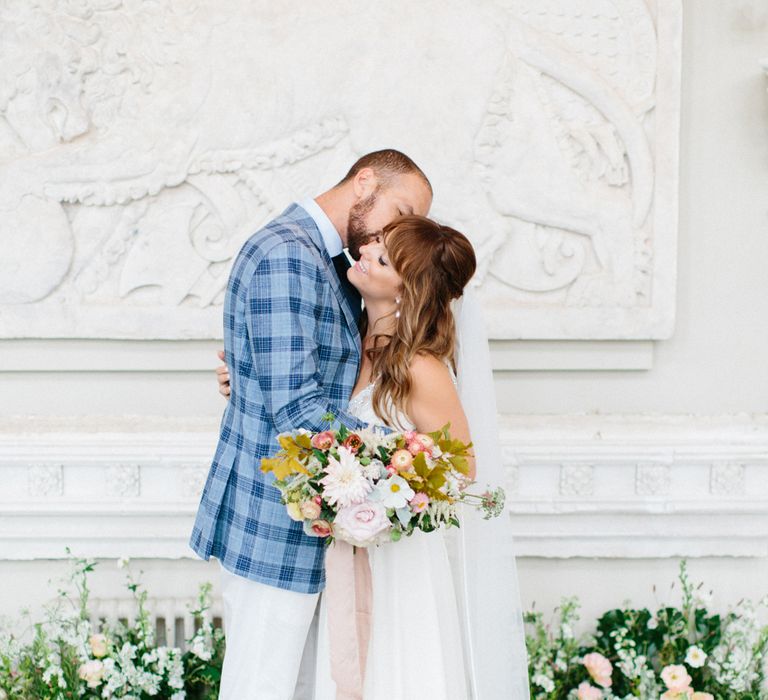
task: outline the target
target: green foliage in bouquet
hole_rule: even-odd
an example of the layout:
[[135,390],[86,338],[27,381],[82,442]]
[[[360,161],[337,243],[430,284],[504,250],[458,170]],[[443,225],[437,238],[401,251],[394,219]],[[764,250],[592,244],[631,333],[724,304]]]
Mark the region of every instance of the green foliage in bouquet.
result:
[[625,700],[631,698],[674,700],[765,700],[768,696],[766,665],[768,661],[768,625],[759,625],[755,605],[743,600],[725,616],[707,612],[709,595],[702,592],[702,585],[691,585],[684,560],[680,566],[681,603],[680,608],[665,606],[652,613],[647,609],[626,608],[610,610],[600,617],[593,636],[578,641],[573,632],[578,616],[578,601],[573,598],[563,600],[551,625],[546,625],[540,613],[526,613],[531,697],[535,700]]
[[195,620],[195,633],[187,643],[187,650],[156,644],[152,620],[147,609],[147,593],[127,570],[127,587],[132,594],[137,612],[133,620],[95,627],[90,620],[88,578],[95,565],[93,561],[73,558],[71,580],[76,594],[61,589],[56,600],[46,608],[44,621],[32,623],[17,636],[7,623],[0,628],[0,700],[64,700],[108,698],[124,698],[132,700],[217,700],[224,649],[223,631],[214,628],[206,612],[210,605],[210,583],[201,587],[196,608],[191,611]]

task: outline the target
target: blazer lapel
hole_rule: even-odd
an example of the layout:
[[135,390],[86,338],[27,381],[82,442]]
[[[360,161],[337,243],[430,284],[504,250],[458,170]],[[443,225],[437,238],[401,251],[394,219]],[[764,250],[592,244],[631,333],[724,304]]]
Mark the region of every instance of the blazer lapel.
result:
[[326,276],[336,297],[345,319],[354,339],[356,350],[360,353],[361,343],[357,322],[358,316],[351,307],[344,292],[332,261],[326,249],[320,232],[311,216],[301,207],[294,204],[286,210],[286,214],[292,215],[297,222],[308,235],[315,250],[322,262],[326,272]]

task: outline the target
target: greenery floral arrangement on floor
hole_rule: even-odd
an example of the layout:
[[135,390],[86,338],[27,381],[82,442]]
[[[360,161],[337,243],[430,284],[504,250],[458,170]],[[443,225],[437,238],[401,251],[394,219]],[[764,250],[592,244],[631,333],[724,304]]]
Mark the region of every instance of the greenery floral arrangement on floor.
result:
[[[762,626],[757,619],[757,606],[742,600],[727,615],[710,614],[706,608],[712,597],[690,583],[684,560],[680,566],[681,608],[661,607],[655,614],[646,609],[616,609],[603,614],[592,637],[578,641],[573,630],[578,618],[578,601],[573,598],[563,600],[551,625],[545,625],[541,613],[526,613],[531,697],[535,700],[625,700],[633,697],[648,700],[764,700],[768,697],[766,678],[768,667],[768,625]],[[758,606],[768,606],[768,596]]]
[[[579,606],[576,598],[564,599],[552,624],[546,625],[540,612],[526,614],[531,699],[541,700],[768,700],[768,626],[758,624],[755,605],[744,600],[724,616],[708,613],[709,596],[691,584],[683,561],[680,568],[681,608],[662,607],[653,615],[648,609],[616,609],[601,615],[594,635],[579,641],[574,632]],[[135,620],[94,627],[90,620],[88,579],[95,562],[73,558],[72,591],[61,591],[53,604],[46,609],[45,621],[32,623],[17,637],[9,625],[0,625],[0,700],[89,700],[119,698],[131,700],[217,700],[224,652],[224,634],[209,621],[211,584],[202,585],[194,608],[195,630],[185,649],[156,645],[152,620],[147,608],[147,593],[126,566],[127,586],[135,601]],[[768,607],[768,596],[759,604]]]
[[94,570],[94,562],[73,558],[72,584],[75,591],[60,590],[55,602],[47,607],[44,621],[32,623],[17,637],[7,624],[0,626],[0,700],[64,700],[105,698],[183,700],[216,700],[224,651],[224,638],[221,630],[213,626],[206,612],[210,605],[210,583],[201,587],[195,608],[190,610],[195,620],[195,633],[186,643],[187,651],[155,643],[154,624],[146,607],[147,593],[133,576],[125,560],[119,560],[118,565],[127,569],[127,586],[135,601],[137,613],[133,621],[112,623],[94,627],[88,614],[89,591],[87,577]]

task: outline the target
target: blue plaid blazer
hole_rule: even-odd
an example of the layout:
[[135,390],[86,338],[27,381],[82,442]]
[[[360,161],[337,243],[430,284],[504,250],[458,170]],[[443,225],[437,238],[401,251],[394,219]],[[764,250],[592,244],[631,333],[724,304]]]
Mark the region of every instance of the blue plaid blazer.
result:
[[272,475],[260,472],[260,459],[278,451],[277,433],[303,428],[316,432],[327,427],[321,416],[332,411],[343,424],[356,429],[363,424],[345,411],[356,380],[360,358],[360,340],[356,323],[357,315],[347,302],[317,226],[304,209],[294,204],[246,241],[233,266],[224,302],[224,334],[226,362],[230,370],[231,394],[221,422],[219,441],[202,496],[190,541],[191,548],[204,559],[214,556],[231,572],[262,583],[300,592],[315,593],[324,587],[324,539],[306,536],[301,523],[289,519]]

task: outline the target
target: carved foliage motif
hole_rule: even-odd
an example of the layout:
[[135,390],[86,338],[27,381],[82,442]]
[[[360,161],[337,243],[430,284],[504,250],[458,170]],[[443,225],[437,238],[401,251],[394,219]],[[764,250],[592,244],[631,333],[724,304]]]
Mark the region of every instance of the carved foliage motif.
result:
[[573,497],[576,496],[592,496],[594,488],[594,468],[590,465],[577,465],[565,465],[561,466],[560,475],[560,495],[565,496]]
[[140,469],[139,465],[133,464],[120,464],[107,467],[105,471],[105,491],[108,496],[119,497],[136,497],[140,495]]
[[639,465],[636,467],[635,490],[638,495],[649,496],[655,496],[668,495],[670,488],[670,468],[666,465]]
[[62,465],[36,465],[29,467],[27,474],[27,486],[29,496],[33,498],[59,496],[63,495],[63,469]]

